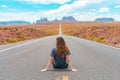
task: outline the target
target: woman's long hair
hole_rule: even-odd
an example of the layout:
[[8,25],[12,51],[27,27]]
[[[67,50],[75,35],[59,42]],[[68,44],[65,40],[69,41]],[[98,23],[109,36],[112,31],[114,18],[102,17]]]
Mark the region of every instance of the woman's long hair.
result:
[[68,49],[68,47],[67,47],[65,42],[63,38],[61,37],[57,37],[56,42],[56,48],[59,55],[63,58],[66,56],[66,53]]

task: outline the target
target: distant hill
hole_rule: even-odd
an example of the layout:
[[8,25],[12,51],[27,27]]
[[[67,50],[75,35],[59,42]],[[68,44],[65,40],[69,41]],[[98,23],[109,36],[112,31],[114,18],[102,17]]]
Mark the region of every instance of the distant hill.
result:
[[30,22],[22,21],[2,21],[1,20],[0,25],[10,25],[23,24],[30,24]]
[[95,21],[98,22],[113,22],[116,21],[112,18],[96,18]]
[[48,19],[46,18],[41,18],[40,20],[36,20],[36,23],[40,23],[51,22],[75,22],[76,21],[74,17],[70,16],[66,17],[62,17],[62,20],[58,20],[56,17],[56,19],[52,21],[48,21]]
[[70,16],[66,17],[63,17],[61,21],[64,22],[72,22],[76,21],[74,17]]
[[49,22],[47,18],[41,18],[40,20],[36,20],[36,23],[40,23]]

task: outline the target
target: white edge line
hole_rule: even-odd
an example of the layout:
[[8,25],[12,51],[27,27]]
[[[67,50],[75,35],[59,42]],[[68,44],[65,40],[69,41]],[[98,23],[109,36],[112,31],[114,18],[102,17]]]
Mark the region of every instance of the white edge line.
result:
[[14,48],[22,46],[28,44],[38,41],[44,38],[50,37],[54,37],[52,36],[46,36],[48,37],[39,38],[25,43],[20,44],[10,47],[0,50],[0,52],[3,52]]
[[111,48],[115,49],[120,50],[120,48],[115,47],[105,44],[100,43],[93,41],[85,39],[72,36],[69,36],[69,37],[81,39],[88,41],[94,42],[105,46]]
[[[20,47],[20,46],[26,45],[26,44],[29,44],[40,40],[40,39],[42,39],[42,38],[40,38],[36,40],[33,40],[29,42],[24,43],[0,50],[0,52],[4,52],[4,51],[10,50],[10,49],[16,48],[16,47]],[[60,23],[59,33],[61,32],[60,30],[61,30],[61,23]],[[60,35],[58,34],[58,36],[62,36],[62,34]],[[51,36],[47,36],[47,37],[51,37]],[[46,38],[46,37],[43,37],[43,38]],[[53,37],[53,36],[52,36]]]

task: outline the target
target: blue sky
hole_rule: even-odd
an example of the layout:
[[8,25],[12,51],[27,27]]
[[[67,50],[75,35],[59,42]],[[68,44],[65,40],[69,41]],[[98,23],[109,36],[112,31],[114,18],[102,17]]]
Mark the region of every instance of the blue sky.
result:
[[11,21],[17,20],[21,20],[33,22],[34,21],[41,18],[48,18],[48,20],[54,20],[55,18],[60,19],[64,16],[72,16],[76,19],[80,21],[93,21],[95,18],[100,17],[111,17],[115,19],[116,21],[120,21],[120,0],[1,0],[0,3],[0,21],[8,21],[13,20]]

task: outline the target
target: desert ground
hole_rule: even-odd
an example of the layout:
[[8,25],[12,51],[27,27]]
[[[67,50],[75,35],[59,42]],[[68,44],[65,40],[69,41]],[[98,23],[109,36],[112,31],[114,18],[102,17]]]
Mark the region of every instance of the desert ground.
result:
[[27,40],[34,39],[47,36],[57,35],[58,33],[59,28],[59,24],[57,23],[47,23],[43,24],[37,24],[23,25],[14,25],[4,26],[0,26],[0,45],[11,43],[15,43],[21,41]]
[[[89,40],[95,41],[103,44],[106,44],[117,47],[120,47],[120,22],[61,22],[63,35],[73,36],[76,37],[83,38]],[[13,43],[26,40],[34,39],[42,37],[49,36],[58,35],[59,29],[59,23],[42,23],[40,24],[21,25],[14,25],[4,26],[0,26],[0,45],[11,43]]]
[[74,23],[62,23],[63,28],[62,26],[62,28],[63,34],[68,35],[69,35],[82,38],[94,41],[101,43],[106,44],[113,46],[120,47],[120,22],[76,22]]

